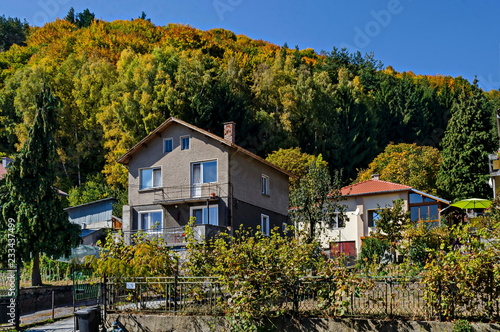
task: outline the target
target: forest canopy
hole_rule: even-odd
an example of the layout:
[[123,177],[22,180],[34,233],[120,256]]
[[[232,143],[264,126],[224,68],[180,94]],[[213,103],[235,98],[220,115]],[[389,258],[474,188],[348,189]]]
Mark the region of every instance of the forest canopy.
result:
[[[358,170],[367,168],[370,162],[390,144],[404,143],[439,148],[453,110],[473,84],[460,77],[420,76],[410,72],[400,73],[376,60],[373,54],[350,53],[346,50],[334,47],[328,52],[279,46],[221,29],[203,31],[187,25],[172,24],[162,27],[143,19],[108,22],[88,19],[93,13],[87,12],[85,24],[78,23],[78,14],[37,27],[30,27],[25,40],[0,53],[0,152],[12,156],[24,143],[35,115],[35,95],[48,85],[63,104],[58,114],[58,187],[67,190],[102,172],[111,186],[124,188],[126,184],[126,170],[114,161],[167,118],[173,116],[222,136],[222,124],[227,121],[237,122],[236,143],[264,157],[276,150],[297,147],[304,153],[323,157],[331,170],[338,170],[345,185],[356,178]],[[481,105],[493,120],[494,103],[498,104],[498,94],[482,92],[489,101]]]

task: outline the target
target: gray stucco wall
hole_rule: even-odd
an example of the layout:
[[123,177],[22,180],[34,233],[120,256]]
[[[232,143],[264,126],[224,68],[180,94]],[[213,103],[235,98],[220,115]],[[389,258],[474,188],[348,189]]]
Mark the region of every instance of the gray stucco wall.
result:
[[[150,142],[133,156],[129,164],[129,205],[136,205],[151,204],[155,199],[154,190],[139,190],[139,170],[143,168],[161,167],[162,177],[162,187],[179,188],[188,189],[181,194],[189,198],[190,193],[188,188],[191,183],[191,164],[194,162],[217,160],[218,174],[217,182],[220,186],[220,190],[217,194],[223,197],[228,195],[228,147],[198,132],[177,124],[174,124],[169,127],[158,137]],[[173,138],[173,151],[166,153],[163,152],[163,144],[164,138]],[[181,136],[191,136],[190,148],[187,150],[181,150],[180,143]],[[158,192],[156,198],[159,198]]]
[[280,214],[275,212],[252,205],[246,202],[241,200],[235,199],[233,202],[233,229],[236,230],[242,225],[246,228],[249,227],[255,228],[261,225],[261,213],[269,216],[270,229],[277,227],[281,230],[283,226],[283,223],[287,223],[288,219],[287,215]]
[[[217,204],[219,211],[219,226],[229,226],[235,220],[233,227],[245,222],[250,226],[260,225],[260,214],[263,213],[270,216],[271,228],[274,224],[280,227],[286,220],[288,209],[288,176],[232,147],[196,131],[179,124],[173,124],[135,153],[129,164],[129,203],[131,210],[129,215],[131,219],[128,223],[124,219],[124,231],[137,229],[139,212],[144,211],[163,210],[163,227],[183,226],[188,222],[192,206],[207,206],[203,201],[194,202],[189,200],[191,196],[190,188],[192,181],[192,164],[197,162],[212,161],[217,160],[217,186],[216,194],[218,201],[209,205]],[[164,191],[157,189],[140,189],[140,168],[161,167],[161,187]],[[270,195],[262,195],[261,190],[261,178],[263,174],[269,177]],[[180,141],[182,136],[190,135],[190,149],[181,151]],[[165,138],[173,138],[173,150],[167,153],[163,152]],[[237,219],[232,215],[231,208],[237,202],[243,202],[241,211],[236,211]],[[213,185],[208,191],[203,192],[202,197],[209,196],[212,191]],[[162,199],[170,203],[159,205]],[[235,199],[231,199],[231,189]]]
[[[249,156],[240,152],[232,154],[230,162],[231,172],[231,183],[233,183],[233,192],[234,198],[265,209],[284,215],[288,215],[289,199],[289,185],[288,176],[265,164],[264,164]],[[269,195],[263,195],[261,192],[261,180],[263,174],[269,177]]]

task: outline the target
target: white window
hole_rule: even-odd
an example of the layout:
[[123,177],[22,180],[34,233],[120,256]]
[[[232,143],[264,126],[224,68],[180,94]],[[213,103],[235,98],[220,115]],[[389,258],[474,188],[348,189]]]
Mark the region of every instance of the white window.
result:
[[161,187],[161,169],[162,168],[158,167],[156,168],[152,168],[140,169],[140,189],[144,189]]
[[168,153],[172,151],[173,151],[173,138],[167,138],[165,139],[164,140],[164,153]]
[[269,216],[264,214],[261,214],[261,230],[264,235],[269,236],[270,234],[270,227]]
[[142,230],[148,233],[160,233],[163,227],[163,219],[162,212],[161,210],[155,211],[139,212],[139,230]]
[[181,136],[180,138],[181,150],[186,150],[190,149],[190,136]]
[[211,205],[207,208],[206,206],[201,206],[191,207],[191,216],[196,218],[196,224],[204,224],[217,225],[219,224],[218,207],[217,205]]
[[261,193],[264,195],[269,195],[269,178],[268,176],[263,174],[261,178]]

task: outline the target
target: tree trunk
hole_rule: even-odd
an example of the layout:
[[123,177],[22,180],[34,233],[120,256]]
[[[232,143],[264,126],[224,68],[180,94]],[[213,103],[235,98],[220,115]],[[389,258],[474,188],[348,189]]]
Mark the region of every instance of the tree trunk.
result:
[[32,287],[33,286],[42,286],[42,283],[40,269],[40,260],[39,253],[34,254],[32,269],[31,282]]

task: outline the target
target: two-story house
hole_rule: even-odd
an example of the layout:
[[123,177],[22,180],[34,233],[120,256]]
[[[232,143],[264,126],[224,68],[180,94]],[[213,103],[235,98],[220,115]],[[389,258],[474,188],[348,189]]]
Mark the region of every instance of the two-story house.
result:
[[247,227],[260,227],[267,235],[274,226],[282,227],[287,220],[289,193],[289,174],[276,166],[235,144],[235,122],[224,123],[224,138],[172,117],[168,119],[119,158],[118,162],[128,167],[129,194],[128,199],[129,203],[123,210],[123,229],[125,234],[131,234],[140,230],[152,234],[162,235],[168,244],[179,246],[184,245],[183,228],[192,216],[196,218],[196,230],[200,237],[210,237],[221,231],[233,231],[243,225]]
[[332,253],[341,252],[354,257],[360,253],[363,239],[369,236],[376,228],[379,209],[393,206],[393,202],[400,199],[404,201],[404,210],[410,212],[411,221],[426,222],[431,227],[439,224],[441,210],[450,205],[449,201],[415,189],[410,186],[379,180],[376,175],[372,179],[341,188],[341,193],[344,199],[341,203],[347,207],[346,212],[347,221],[341,225],[337,224],[332,228],[323,231],[320,240],[325,251]]

